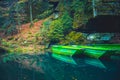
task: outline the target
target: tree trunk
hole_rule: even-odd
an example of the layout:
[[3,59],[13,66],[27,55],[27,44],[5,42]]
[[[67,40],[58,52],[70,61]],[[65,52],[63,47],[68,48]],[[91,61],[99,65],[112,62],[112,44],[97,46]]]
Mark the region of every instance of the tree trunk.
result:
[[18,2],[16,7],[17,17],[17,22],[19,29],[21,24],[20,21],[20,16],[19,9],[19,5]]
[[30,0],[29,1],[30,5],[29,3],[30,15],[30,23],[31,21],[30,27],[34,26],[33,25],[33,21],[32,8],[32,1]]
[[92,4],[93,10],[93,17],[96,17],[97,16],[97,12],[95,2],[95,0],[92,0]]

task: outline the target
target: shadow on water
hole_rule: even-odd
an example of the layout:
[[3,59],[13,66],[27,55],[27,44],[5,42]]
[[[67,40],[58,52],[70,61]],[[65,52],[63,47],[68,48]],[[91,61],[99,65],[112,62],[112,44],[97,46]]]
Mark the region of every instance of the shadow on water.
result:
[[[49,55],[8,55],[10,56],[5,56],[1,62],[0,60],[0,80],[120,80],[120,62],[119,60],[107,61],[102,61],[102,63],[108,68],[101,68],[97,66],[91,65],[84,63],[84,61],[87,61],[89,64],[91,60],[89,59],[81,59],[77,58],[76,60],[79,64],[77,65],[66,63],[53,58]],[[12,60],[10,60],[10,58],[15,58]],[[9,57],[9,61],[8,59]],[[96,65],[98,65],[97,63]]]

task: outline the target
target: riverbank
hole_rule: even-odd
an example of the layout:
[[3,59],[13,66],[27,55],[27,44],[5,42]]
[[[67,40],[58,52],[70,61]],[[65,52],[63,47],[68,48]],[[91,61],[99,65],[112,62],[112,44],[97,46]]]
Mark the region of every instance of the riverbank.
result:
[[40,54],[44,53],[44,48],[45,48],[44,44],[41,44],[43,41],[41,37],[40,36],[40,32],[42,25],[42,24],[44,21],[45,20],[42,20],[35,22],[33,26],[31,27],[30,28],[30,23],[25,24],[21,25],[18,31],[20,31],[16,34],[11,36],[7,36],[3,38],[1,38],[0,44],[1,42],[0,46],[8,51],[8,53],[19,53],[30,54],[37,53],[35,54],[39,53],[37,54],[42,53]]

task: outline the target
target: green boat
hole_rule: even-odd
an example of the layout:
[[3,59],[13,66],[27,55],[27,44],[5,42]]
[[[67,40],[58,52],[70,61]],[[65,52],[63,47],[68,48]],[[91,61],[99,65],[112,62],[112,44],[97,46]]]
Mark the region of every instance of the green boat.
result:
[[101,57],[105,55],[105,56],[108,55],[108,56],[111,55],[120,55],[120,44],[93,44],[91,45],[73,45],[69,46],[55,45],[52,46],[52,52],[53,54],[57,54],[67,56],[72,56],[77,54],[78,55],[84,55],[90,57],[99,59]]

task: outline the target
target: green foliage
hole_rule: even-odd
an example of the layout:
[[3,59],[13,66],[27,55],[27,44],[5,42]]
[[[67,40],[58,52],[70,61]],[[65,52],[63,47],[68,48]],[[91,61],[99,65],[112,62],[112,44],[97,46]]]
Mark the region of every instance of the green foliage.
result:
[[79,0],[75,0],[73,1],[71,7],[72,5],[72,10],[76,11],[74,12],[79,12],[80,13],[84,11],[84,1]]
[[6,47],[10,47],[12,44],[11,43],[6,41],[7,40],[2,39],[1,41],[1,45]]
[[58,42],[63,39],[66,34],[71,31],[72,27],[72,19],[66,11],[61,17],[51,22],[50,26],[48,27],[47,36],[50,42],[54,43]]
[[65,40],[61,41],[61,44],[84,44],[86,42],[85,38],[81,32],[79,32],[71,31],[67,36],[66,34]]
[[[72,5],[71,4],[72,12],[74,12],[74,14],[73,15],[74,17],[73,17],[73,27],[75,29],[81,28],[81,26],[83,26],[87,21],[89,19],[87,18],[88,17],[87,14],[88,14],[88,12],[86,13],[86,9],[88,9],[89,6],[87,6],[87,1],[86,0],[82,0],[82,1],[81,0],[75,0],[72,2]],[[86,6],[87,6],[87,7]]]
[[59,42],[59,40],[62,40],[60,39],[64,37],[63,31],[63,29],[64,31],[63,26],[60,20],[56,20],[52,22],[50,26],[50,29],[48,33],[48,38],[49,38],[51,42]]
[[64,12],[63,16],[61,18],[61,24],[63,25],[60,25],[64,28],[63,29],[64,34],[67,34],[72,28],[72,21],[73,21],[68,12]]
[[7,50],[7,51],[11,53],[11,52],[15,52],[19,53],[21,49],[20,50],[17,44],[13,44],[13,43],[9,41],[9,42],[4,39],[2,39],[1,42],[1,46]]
[[80,27],[82,22],[80,21],[82,21],[82,17],[81,16],[85,15],[83,14],[84,12],[84,6],[83,1],[77,0],[75,1],[73,1],[72,6],[72,10],[74,11],[74,15],[73,28],[77,29],[78,28]]
[[[2,11],[1,16],[2,14],[2,18],[1,22],[2,20],[1,24],[0,24],[2,29],[4,29],[5,34],[8,35],[12,35],[14,33],[15,34],[17,32],[16,25],[20,25],[20,23],[21,23],[23,19],[23,14],[24,16],[23,12],[23,8],[25,4],[21,3],[19,3],[19,1],[12,2],[12,0],[8,0],[10,1],[6,1],[4,2],[3,3],[4,7],[1,6],[3,10]],[[26,0],[21,0],[24,1]],[[7,2],[7,6],[6,3],[6,2]]]
[[26,4],[29,4],[29,5],[25,5],[25,8],[24,8],[26,15],[27,13],[26,17],[26,21],[29,22],[30,14],[29,15],[30,11],[29,9],[30,7],[28,6],[31,4],[32,11],[32,14],[33,20],[36,19],[43,19],[49,16],[49,14],[50,16],[53,11],[53,8],[52,10],[53,7],[52,8],[50,3],[49,5],[49,2],[45,0],[31,0],[31,2],[30,4],[30,2],[30,0],[26,2],[28,3]]
[[38,17],[35,18],[42,19],[43,19],[47,17],[51,14],[52,14],[53,10],[47,10],[42,13],[36,16]]

